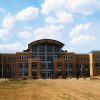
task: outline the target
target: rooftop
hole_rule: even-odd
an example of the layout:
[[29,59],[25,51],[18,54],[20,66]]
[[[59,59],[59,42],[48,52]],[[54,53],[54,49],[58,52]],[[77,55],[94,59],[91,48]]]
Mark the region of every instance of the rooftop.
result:
[[65,45],[61,42],[56,40],[50,39],[42,39],[34,41],[29,44],[28,45],[28,46],[41,44],[47,44],[45,43],[50,44],[54,44],[58,46],[63,47]]

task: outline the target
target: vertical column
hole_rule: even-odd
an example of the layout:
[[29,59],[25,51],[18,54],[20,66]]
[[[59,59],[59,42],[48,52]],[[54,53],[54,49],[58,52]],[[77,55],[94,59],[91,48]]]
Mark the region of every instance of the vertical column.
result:
[[25,71],[25,63],[23,61],[23,77],[24,79]]
[[38,61],[37,64],[37,77],[38,79],[41,78],[40,71],[40,61]]
[[97,64],[93,62],[91,68],[92,66],[92,75],[90,76],[96,76],[96,71],[95,64]]
[[82,71],[83,76],[82,77],[86,76],[85,75],[85,62],[83,65],[83,71],[82,69],[83,73]]
[[85,64],[81,63],[81,77],[83,77],[83,71],[84,65]]
[[15,74],[15,78],[19,78],[19,63],[17,61],[16,65],[15,70],[16,68]]
[[69,71],[70,63],[69,61],[67,64],[67,67],[68,77],[70,77]]
[[13,65],[13,78],[16,78],[15,74],[16,76],[15,71],[15,63],[13,63],[12,67]]
[[89,54],[90,66],[90,77],[93,77],[93,54],[91,53]]
[[63,60],[62,62],[62,72],[63,76],[65,72],[65,65]]
[[53,67],[54,79],[56,77],[57,71],[57,62],[55,61],[53,61]]
[[48,67],[47,54],[47,45],[45,43],[45,57],[46,69],[46,79],[48,76]]
[[74,63],[76,62],[72,63],[73,68],[72,66],[73,73],[73,77],[77,76],[76,75],[76,63]]
[[52,46],[52,54],[53,60],[55,57],[54,46],[53,44]]
[[32,78],[32,62],[29,61],[28,64],[28,77],[31,78]]
[[37,58],[39,58],[39,46],[37,46]]

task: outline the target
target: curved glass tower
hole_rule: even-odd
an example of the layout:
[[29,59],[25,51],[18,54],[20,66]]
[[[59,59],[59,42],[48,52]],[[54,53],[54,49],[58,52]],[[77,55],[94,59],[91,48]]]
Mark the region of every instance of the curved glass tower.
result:
[[[43,40],[38,40],[33,42],[28,45],[29,47],[29,52],[32,52],[32,59],[37,59],[38,57],[41,61],[41,65],[40,68],[41,76],[42,78],[46,78],[53,77],[53,59],[54,59],[58,58],[61,51],[62,51],[61,48],[62,48],[64,44],[58,41],[49,39],[41,39]],[[36,64],[34,63],[32,63],[32,76],[34,76],[36,69],[35,70]]]

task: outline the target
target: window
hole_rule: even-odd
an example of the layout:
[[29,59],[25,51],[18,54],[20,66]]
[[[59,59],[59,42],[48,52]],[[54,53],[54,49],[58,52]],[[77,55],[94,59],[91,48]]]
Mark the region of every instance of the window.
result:
[[32,62],[32,72],[37,71],[37,63],[36,62]]
[[72,69],[73,65],[72,63],[67,63],[65,64],[66,68]]
[[47,45],[47,52],[52,52],[52,46],[51,45]]
[[87,61],[89,59],[86,57],[80,57],[80,60],[83,61]]
[[39,52],[45,52],[45,45],[39,45]]
[[45,53],[39,53],[40,56],[45,56]]
[[96,69],[100,69],[100,63],[96,63]]
[[35,55],[36,57],[37,53],[32,53],[33,57]]
[[60,56],[60,54],[59,53],[55,53],[55,57],[53,58],[59,58]]
[[23,55],[24,57],[23,56],[24,60],[26,60],[28,59],[28,56],[27,55]]
[[28,56],[26,55],[21,55],[20,58],[20,60],[28,60]]
[[32,48],[32,52],[37,52],[37,46],[35,44]]
[[46,63],[42,63],[41,68],[42,69],[46,69]]
[[32,54],[32,58],[35,59],[37,58],[37,56],[33,56]]
[[73,71],[69,71],[68,75],[70,76],[73,75]]
[[62,74],[62,72],[61,71],[57,71],[57,76],[61,76]]
[[72,60],[72,56],[68,55],[63,57],[65,58],[63,59],[68,60]]
[[100,56],[96,56],[96,60],[100,60]]
[[32,70],[37,69],[37,63],[32,63]]
[[79,68],[81,68],[82,64],[80,63],[76,63],[76,67]]
[[53,63],[48,63],[48,69],[53,69]]
[[60,54],[59,53],[55,53],[55,56],[59,56]]
[[57,69],[62,69],[62,63],[58,62],[60,63],[57,63]]
[[28,76],[28,63],[24,63],[24,76]]
[[71,63],[67,63],[65,64],[66,70],[66,72],[68,76],[74,75],[73,74],[73,64]]
[[54,58],[52,56],[47,56],[47,61],[50,61]]
[[43,61],[45,61],[45,56],[39,56],[39,58]]
[[20,76],[28,76],[28,63],[19,63],[19,72]]
[[51,53],[47,53],[48,56],[53,54]]
[[28,63],[24,63],[24,67],[27,71],[28,67]]
[[28,71],[25,71],[24,74],[24,76],[28,76]]
[[55,48],[54,46],[54,51],[57,52],[61,51],[58,49],[60,48],[56,46]]
[[9,61],[14,61],[15,59],[15,57],[13,56],[8,56],[7,59]]

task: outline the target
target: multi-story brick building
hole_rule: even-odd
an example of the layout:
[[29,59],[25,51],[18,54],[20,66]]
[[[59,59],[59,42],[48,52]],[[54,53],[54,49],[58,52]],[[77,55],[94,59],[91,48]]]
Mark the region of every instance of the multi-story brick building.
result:
[[100,51],[93,51],[88,54],[77,54],[74,52],[69,52],[62,50],[62,48],[64,45],[64,44],[58,41],[50,39],[41,39],[28,44],[28,49],[23,51],[24,52],[17,52],[14,54],[1,53],[0,56],[0,77],[17,78],[26,78],[24,77],[31,78],[56,78],[61,77],[65,78],[70,76],[71,77],[75,77],[77,72],[78,74],[78,76],[82,77],[87,76],[85,77],[100,75]]

